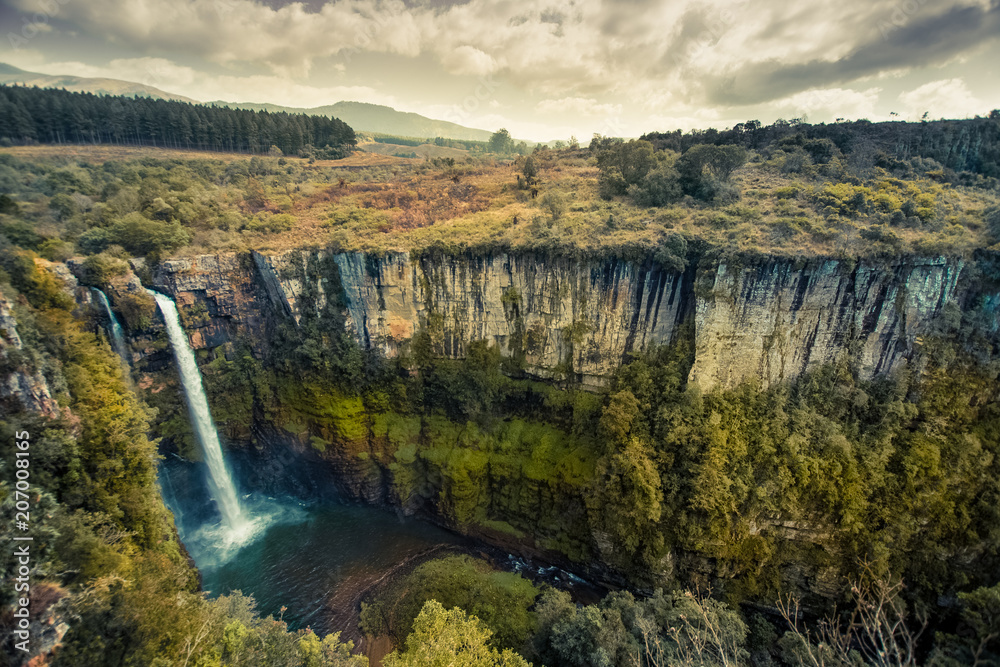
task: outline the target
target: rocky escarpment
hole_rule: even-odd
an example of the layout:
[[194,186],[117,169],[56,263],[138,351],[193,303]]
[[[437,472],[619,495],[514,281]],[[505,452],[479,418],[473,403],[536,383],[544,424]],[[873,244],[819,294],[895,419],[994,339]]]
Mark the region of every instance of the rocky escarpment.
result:
[[[886,263],[779,259],[736,262],[692,259],[684,273],[650,262],[590,261],[503,254],[468,257],[338,254],[321,251],[296,251],[277,254],[203,256],[163,262],[155,276],[155,285],[175,296],[181,305],[195,307],[201,315],[188,321],[194,347],[213,347],[244,333],[262,353],[268,324],[283,318],[296,323],[335,300],[360,344],[392,358],[405,352],[419,330],[427,331],[435,355],[461,359],[472,341],[486,340],[517,361],[527,374],[545,378],[573,378],[590,387],[602,387],[627,355],[672,342],[684,320],[693,317],[697,353],[689,380],[706,389],[731,386],[756,378],[766,385],[795,378],[807,370],[850,353],[863,379],[903,368],[913,358],[921,337],[948,308],[968,307],[970,286],[961,285],[966,263],[959,259],[906,257]],[[996,310],[996,289],[974,307]]]
[[888,267],[833,260],[806,262],[773,261],[741,267],[723,261],[703,278],[695,314],[696,353],[690,379],[703,387],[732,386],[752,377],[766,385],[796,377],[817,366],[832,362],[850,350],[861,377],[866,379],[898,369],[912,357],[919,334],[928,332],[947,304],[957,305],[957,284],[965,263],[961,260],[913,258],[901,260]]
[[54,418],[59,415],[59,409],[45,378],[39,370],[33,367],[31,360],[24,357],[22,342],[17,330],[17,323],[11,301],[0,292],[0,404],[12,411],[23,409],[39,413],[47,417]]

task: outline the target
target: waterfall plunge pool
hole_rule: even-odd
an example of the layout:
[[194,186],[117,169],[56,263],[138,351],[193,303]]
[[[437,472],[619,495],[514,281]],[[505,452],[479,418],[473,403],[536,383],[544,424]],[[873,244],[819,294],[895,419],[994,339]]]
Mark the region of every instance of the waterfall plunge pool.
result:
[[289,461],[279,474],[282,483],[260,490],[262,464],[257,454],[243,449],[228,452],[237,488],[258,488],[256,492],[240,495],[243,507],[262,526],[257,535],[238,548],[228,550],[214,538],[222,519],[210,493],[205,465],[168,455],[160,462],[159,479],[164,499],[173,513],[181,539],[202,575],[203,588],[213,597],[239,590],[256,598],[258,610],[264,615],[282,615],[292,628],[310,627],[319,634],[342,631],[342,638],[354,640],[360,649],[366,649],[357,626],[359,605],[367,594],[425,560],[455,552],[488,559],[497,568],[518,572],[537,583],[545,582],[570,592],[577,602],[592,603],[600,599],[608,591],[547,563],[529,561],[471,540],[426,521],[401,515],[392,509],[342,501],[322,473],[313,476],[300,472],[308,469],[302,460]]
[[452,551],[467,551],[470,545],[461,537],[427,522],[401,516],[384,508],[342,502],[330,497],[319,500],[302,501],[290,495],[248,494],[241,499],[247,513],[261,522],[259,531],[242,545],[229,549],[215,539],[222,520],[207,487],[204,465],[169,456],[160,463],[160,483],[166,503],[173,512],[180,536],[201,574],[204,589],[214,597],[237,590],[254,597],[261,614],[281,615],[294,628],[310,627],[320,634],[342,631],[345,638],[357,638],[357,606],[363,593],[402,565]]

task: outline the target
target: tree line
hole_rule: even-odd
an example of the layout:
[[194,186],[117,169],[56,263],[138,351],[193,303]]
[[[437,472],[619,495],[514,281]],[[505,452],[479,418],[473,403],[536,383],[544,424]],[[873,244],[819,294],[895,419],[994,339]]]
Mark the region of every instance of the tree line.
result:
[[340,119],[302,114],[274,113],[206,106],[174,101],[99,95],[20,86],[0,86],[0,143],[13,144],[95,143],[254,153],[266,153],[274,146],[286,154],[296,154],[303,150],[311,150],[328,159],[337,159],[350,153],[356,143],[355,131]]
[[750,120],[722,130],[717,129],[647,133],[640,138],[649,142],[658,150],[668,149],[682,153],[697,144],[736,145],[758,151],[781,144],[804,146],[808,152],[827,151],[834,147],[845,154],[860,153],[871,154],[871,158],[890,171],[893,162],[921,158],[933,159],[946,168],[958,172],[970,172],[989,177],[1000,177],[1000,110],[993,110],[986,116],[967,119],[914,122],[886,122],[874,123],[865,119],[848,122],[809,124],[798,119],[788,120],[780,119],[770,125],[763,125],[759,120]]

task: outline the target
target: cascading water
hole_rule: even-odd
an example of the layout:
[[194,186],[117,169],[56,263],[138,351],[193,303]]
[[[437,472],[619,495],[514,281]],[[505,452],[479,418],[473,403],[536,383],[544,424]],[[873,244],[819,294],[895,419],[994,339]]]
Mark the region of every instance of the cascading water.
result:
[[163,315],[169,337],[177,362],[182,384],[187,401],[192,424],[210,473],[209,478],[210,487],[223,519],[224,526],[233,538],[240,542],[240,536],[248,533],[251,525],[243,515],[233,482],[223,456],[217,433],[212,418],[198,367],[186,333],[181,326],[176,305],[169,297],[152,290],[147,290],[154,298]]
[[123,329],[112,309],[105,293],[101,290],[97,288],[91,288],[93,292],[101,303],[106,314],[110,322],[110,330],[112,346],[114,350],[125,363],[130,363],[130,355],[127,345],[125,341]]

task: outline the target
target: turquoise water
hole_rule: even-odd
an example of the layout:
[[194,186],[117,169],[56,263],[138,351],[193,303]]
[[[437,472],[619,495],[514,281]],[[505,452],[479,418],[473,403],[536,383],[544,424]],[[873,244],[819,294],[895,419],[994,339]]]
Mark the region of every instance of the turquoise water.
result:
[[287,607],[283,618],[294,627],[310,627],[321,633],[352,629],[345,626],[362,593],[395,565],[427,551],[458,543],[460,538],[428,523],[399,517],[377,508],[353,505],[325,505],[300,509],[289,522],[278,522],[265,529],[255,540],[238,551],[226,562],[201,568],[204,588],[214,595],[239,590],[255,597],[262,612],[278,615],[282,606]]
[[[358,607],[365,594],[397,572],[407,572],[417,561],[456,551],[486,557],[496,566],[569,591],[577,601],[588,603],[598,600],[605,591],[553,565],[527,561],[494,549],[472,544],[461,536],[422,520],[402,516],[392,509],[343,502],[321,473],[314,480],[305,480],[301,473],[309,468],[297,460],[276,472],[251,456],[235,456],[236,481],[252,479],[247,466],[255,466],[275,483],[268,492],[240,493],[240,501],[252,528],[241,543],[233,543],[205,481],[205,466],[169,456],[161,462],[159,479],[164,498],[174,515],[179,535],[202,575],[203,587],[212,597],[238,591],[256,598],[259,613],[280,616],[294,628],[310,627],[320,634],[342,631],[345,639],[360,640],[356,627]],[[309,502],[299,500],[304,492]]]
[[226,542],[232,534],[223,527],[220,515],[205,482],[204,465],[169,457],[161,463],[159,479],[164,498],[174,515],[178,533],[202,575],[203,588],[214,597],[238,590],[255,598],[262,615],[281,615],[293,628],[310,627],[322,634],[337,630],[353,635],[360,595],[397,566],[424,554],[441,552],[465,543],[461,537],[425,521],[403,517],[388,509],[342,502],[332,495],[307,503],[288,495],[268,496],[261,493],[242,494],[241,503],[254,528],[241,545]]

